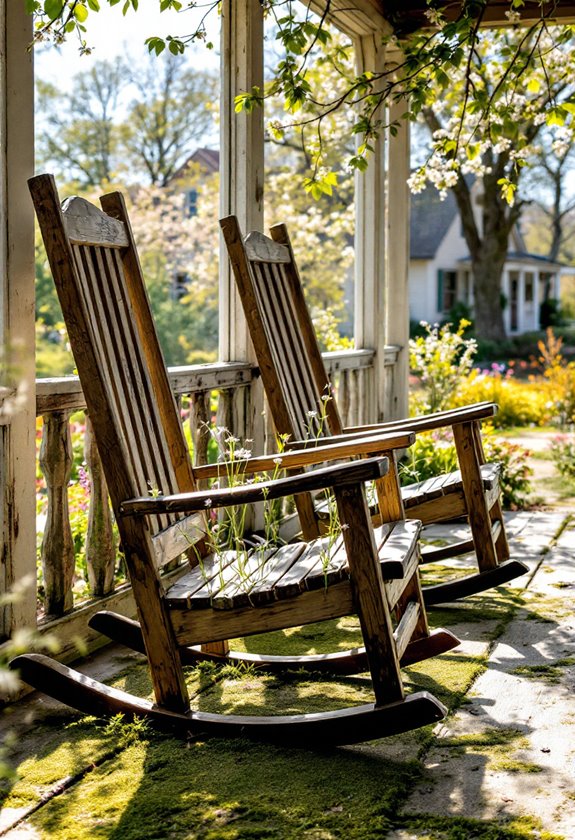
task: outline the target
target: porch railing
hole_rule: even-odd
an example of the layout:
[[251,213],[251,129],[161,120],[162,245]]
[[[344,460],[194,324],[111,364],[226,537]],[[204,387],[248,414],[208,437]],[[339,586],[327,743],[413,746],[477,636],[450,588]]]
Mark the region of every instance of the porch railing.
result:
[[[128,584],[115,584],[117,576],[118,553],[113,534],[113,526],[101,464],[91,433],[89,418],[84,412],[82,452],[90,482],[87,517],[88,523],[83,552],[85,567],[82,575],[88,579],[88,591],[82,596],[74,595],[74,585],[79,573],[77,549],[74,543],[69,504],[70,480],[74,457],[70,417],[86,410],[83,394],[77,377],[37,380],[37,416],[43,420],[39,423],[38,488],[39,499],[44,500],[40,531],[43,525],[37,593],[39,630],[54,630],[64,644],[64,659],[66,648],[70,648],[69,659],[73,654],[72,636],[80,632],[85,636],[85,625],[90,613],[105,607],[129,614],[134,611]],[[193,458],[196,465],[208,462],[209,424],[213,422],[226,427],[242,440],[254,437],[254,426],[262,414],[261,404],[262,392],[257,369],[247,363],[233,362],[170,369],[170,380],[193,446]],[[374,352],[367,350],[325,353],[325,359],[345,425],[352,425],[372,419],[367,411],[374,388]],[[269,452],[274,445],[271,429],[258,437]],[[396,356],[392,347],[386,351],[386,364],[393,368]]]

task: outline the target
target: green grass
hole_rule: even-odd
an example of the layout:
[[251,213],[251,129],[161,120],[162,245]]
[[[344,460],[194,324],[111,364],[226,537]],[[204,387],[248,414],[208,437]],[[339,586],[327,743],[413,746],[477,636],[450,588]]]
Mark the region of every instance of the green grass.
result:
[[[28,819],[40,838],[52,840],[82,840],[90,838],[114,838],[118,840],[167,839],[241,840],[245,838],[375,840],[400,823],[400,810],[423,773],[423,759],[435,738],[433,726],[354,747],[308,751],[237,741],[180,741],[141,727],[114,721],[111,725],[53,710],[18,742],[11,758],[17,777],[6,780],[0,794],[4,808],[32,808],[44,802]],[[342,678],[288,674],[278,678],[237,667],[220,668],[207,664],[187,671],[187,681],[197,709],[247,714],[312,712],[367,702],[372,700],[370,679],[366,674]],[[452,710],[460,705],[479,674],[485,669],[486,656],[470,657],[455,650],[404,670],[406,692],[429,690]],[[244,648],[285,654],[342,649],[361,642],[357,620],[344,619],[243,641]],[[517,596],[508,588],[467,602],[457,609],[431,610],[431,624],[463,624],[487,645],[515,611]],[[150,696],[151,688],[146,668],[139,662],[124,669],[113,681],[115,686],[142,696]],[[478,616],[490,618],[487,637]]]
[[[178,740],[158,734],[149,727],[117,722],[107,723],[48,708],[39,720],[22,728],[12,749],[11,762],[16,774],[0,784],[0,803],[4,809],[29,808],[28,824],[41,840],[143,840],[248,840],[252,838],[290,840],[374,840],[401,829],[419,840],[557,840],[531,819],[465,820],[457,816],[409,818],[403,813],[411,792],[428,784],[424,761],[431,748],[446,748],[446,764],[459,753],[477,754],[489,769],[512,773],[538,773],[541,768],[525,759],[526,738],[520,730],[490,727],[479,733],[445,739],[433,726],[353,747],[307,750],[237,741]],[[515,614],[549,621],[566,609],[560,598],[518,592],[509,585],[450,607],[429,610],[430,625],[452,627],[481,650],[473,657],[457,649],[404,670],[406,692],[429,690],[453,711],[461,706],[486,666],[488,651]],[[370,679],[364,674],[343,678],[289,674],[273,677],[246,668],[205,665],[185,672],[197,709],[234,713],[269,714],[317,711],[371,701]],[[357,645],[361,639],[357,619],[343,619],[235,642],[233,647],[281,654],[330,651]],[[142,661],[135,661],[119,673],[112,684],[140,696],[150,696],[152,686]],[[569,663],[560,659],[545,670],[545,679]]]

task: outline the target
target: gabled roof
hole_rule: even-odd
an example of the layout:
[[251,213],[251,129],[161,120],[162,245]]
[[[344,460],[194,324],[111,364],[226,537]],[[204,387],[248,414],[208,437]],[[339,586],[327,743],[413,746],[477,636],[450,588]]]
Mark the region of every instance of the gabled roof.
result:
[[188,157],[175,173],[170,180],[171,183],[177,182],[188,174],[188,171],[192,165],[196,164],[202,172],[209,174],[217,173],[219,169],[219,161],[220,155],[219,150],[204,148],[198,148]]
[[[431,260],[435,258],[437,251],[453,222],[458,216],[458,210],[454,194],[450,189],[445,199],[441,199],[436,187],[427,186],[422,192],[411,196],[410,233],[410,258],[414,260]],[[514,249],[507,252],[507,261],[536,261],[556,271],[562,264],[548,260],[546,256],[529,253],[526,248],[519,228],[515,226],[508,244]],[[460,263],[468,262],[470,258],[468,252],[456,261]],[[473,177],[468,175],[469,183],[473,181]]]
[[448,191],[446,198],[442,201],[437,190],[434,186],[427,186],[423,191],[411,196],[410,233],[410,259],[433,259],[441,243],[458,212],[454,195],[452,191]]

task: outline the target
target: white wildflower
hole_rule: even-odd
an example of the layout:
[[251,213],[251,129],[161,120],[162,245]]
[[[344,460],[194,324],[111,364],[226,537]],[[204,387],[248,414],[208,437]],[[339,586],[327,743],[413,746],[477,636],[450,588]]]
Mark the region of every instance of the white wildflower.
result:
[[235,450],[235,457],[239,459],[249,459],[251,456],[251,450],[242,447]]

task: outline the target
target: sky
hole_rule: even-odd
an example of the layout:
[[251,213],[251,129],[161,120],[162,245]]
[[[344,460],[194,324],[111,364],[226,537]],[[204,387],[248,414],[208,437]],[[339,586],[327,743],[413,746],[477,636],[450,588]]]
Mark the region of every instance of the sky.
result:
[[[91,69],[94,61],[113,58],[126,52],[135,57],[146,55],[145,39],[150,36],[184,35],[192,31],[199,16],[197,11],[178,14],[172,10],[159,14],[159,0],[141,0],[138,11],[129,10],[126,16],[122,15],[122,3],[112,7],[103,2],[99,13],[90,12],[87,22],[86,42],[94,50],[91,56],[80,56],[76,37],[73,33],[62,47],[44,46],[35,49],[35,70],[40,77],[55,84],[62,90],[68,85],[72,76],[84,68]],[[219,69],[218,41],[219,24],[217,12],[211,11],[209,35],[217,49],[209,50],[201,44],[189,51],[190,61],[204,68]]]

